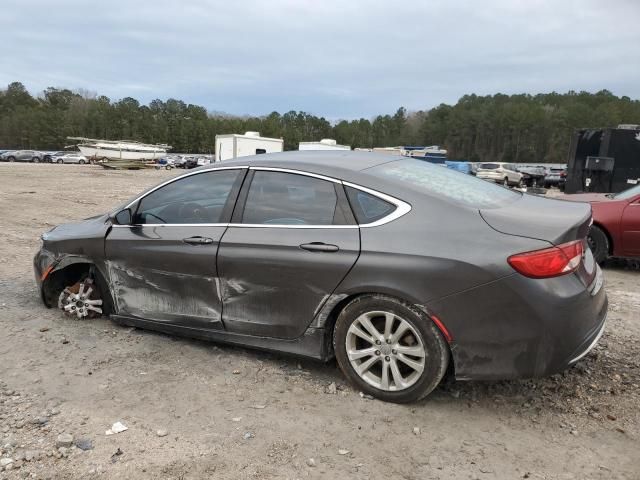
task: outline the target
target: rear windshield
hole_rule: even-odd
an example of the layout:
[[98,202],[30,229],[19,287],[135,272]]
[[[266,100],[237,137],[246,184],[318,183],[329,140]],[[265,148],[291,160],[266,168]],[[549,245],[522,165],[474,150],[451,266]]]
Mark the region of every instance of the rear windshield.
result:
[[495,163],[483,163],[479,165],[479,168],[484,169],[490,170],[494,169],[498,169],[500,166],[499,164]]
[[411,159],[407,159],[382,164],[368,169],[367,172],[384,179],[390,179],[422,192],[449,200],[478,209],[497,208],[512,202],[520,198],[521,194],[467,174],[423,161]]

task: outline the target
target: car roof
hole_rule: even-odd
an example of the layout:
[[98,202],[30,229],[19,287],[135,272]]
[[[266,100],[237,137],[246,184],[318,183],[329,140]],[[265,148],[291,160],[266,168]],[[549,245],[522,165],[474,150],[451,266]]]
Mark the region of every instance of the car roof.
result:
[[353,177],[359,172],[378,165],[407,158],[402,156],[379,153],[355,151],[288,151],[283,152],[250,156],[219,162],[201,167],[202,170],[233,166],[266,167],[300,170],[332,177],[348,179]]

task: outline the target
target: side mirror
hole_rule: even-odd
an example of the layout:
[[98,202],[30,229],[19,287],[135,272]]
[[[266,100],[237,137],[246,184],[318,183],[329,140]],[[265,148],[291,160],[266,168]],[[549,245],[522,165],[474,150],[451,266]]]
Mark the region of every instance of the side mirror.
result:
[[120,211],[113,217],[114,221],[117,225],[130,225],[132,222],[132,214],[131,209],[127,208]]

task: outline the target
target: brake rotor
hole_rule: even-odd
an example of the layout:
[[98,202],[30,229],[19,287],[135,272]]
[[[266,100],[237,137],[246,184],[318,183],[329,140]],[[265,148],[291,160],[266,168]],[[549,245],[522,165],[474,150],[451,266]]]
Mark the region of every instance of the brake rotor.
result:
[[79,319],[100,317],[102,314],[102,300],[100,297],[99,290],[95,287],[92,278],[87,278],[79,282],[65,288],[61,293],[58,300],[58,306],[67,316],[74,316]]

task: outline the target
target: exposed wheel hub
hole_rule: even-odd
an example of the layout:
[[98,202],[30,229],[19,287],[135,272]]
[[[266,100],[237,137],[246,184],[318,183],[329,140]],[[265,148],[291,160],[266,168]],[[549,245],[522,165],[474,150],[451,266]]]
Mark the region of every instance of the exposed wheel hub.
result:
[[64,311],[64,313],[70,316],[75,316],[79,319],[95,317],[102,315],[102,299],[100,298],[98,289],[94,287],[92,279],[88,278],[80,282],[66,288],[61,292],[58,302],[58,307]]

